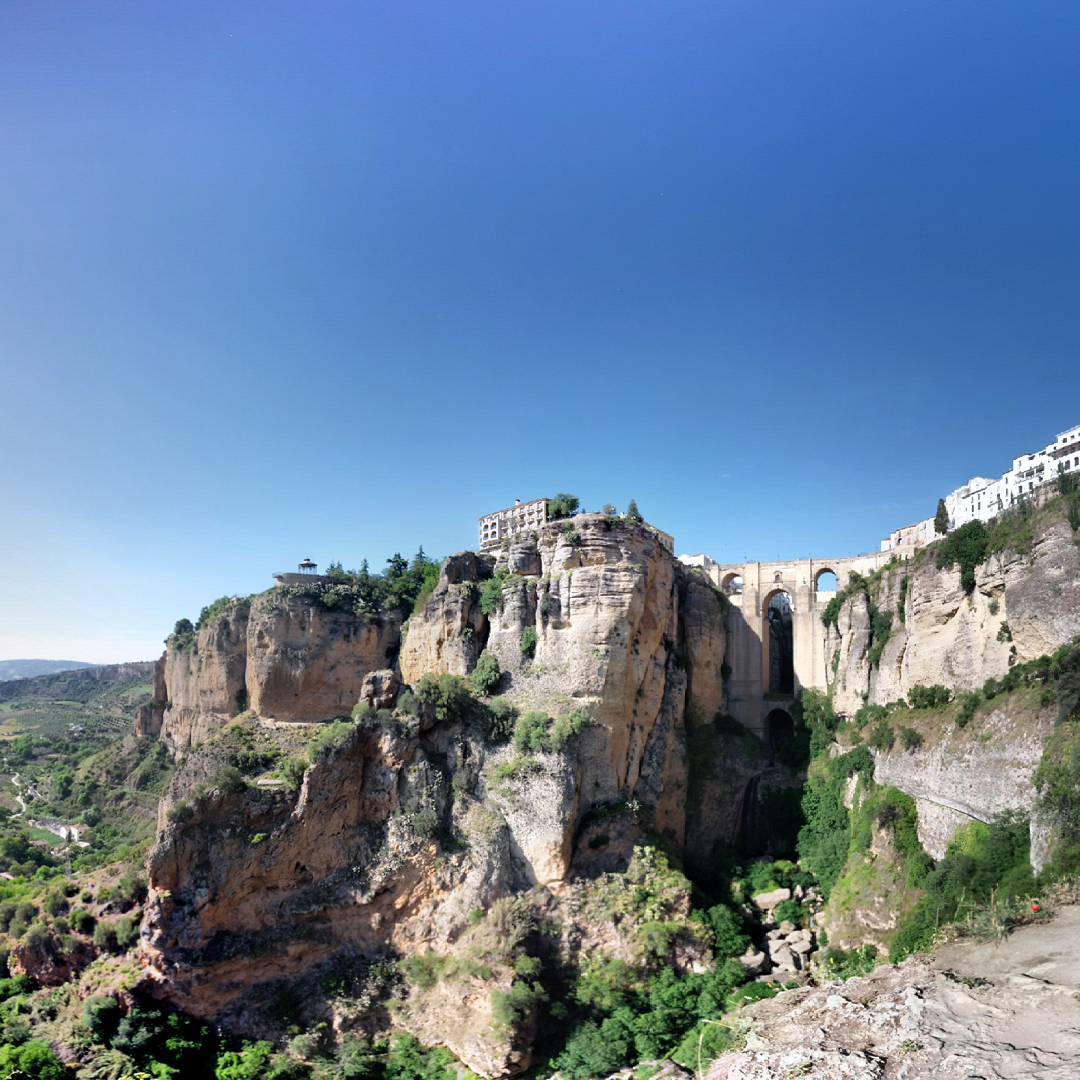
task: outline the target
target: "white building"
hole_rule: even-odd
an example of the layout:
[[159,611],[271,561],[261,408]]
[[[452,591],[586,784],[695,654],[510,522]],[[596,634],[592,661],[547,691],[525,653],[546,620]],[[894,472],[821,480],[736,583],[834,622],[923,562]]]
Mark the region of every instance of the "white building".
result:
[[[1011,469],[996,480],[980,477],[973,478],[944,498],[952,529],[974,520],[988,521],[1023,498],[1029,496],[1043,484],[1056,479],[1059,471],[1080,470],[1080,424],[1058,435],[1056,440],[1041,450],[1014,458]],[[881,551],[908,550],[924,546],[935,539],[934,520],[930,519],[896,530],[881,542]]]
[[526,503],[516,500],[514,506],[484,516],[479,519],[480,543],[482,549],[492,546],[502,540],[518,533],[537,529],[547,521],[547,499],[538,499]]

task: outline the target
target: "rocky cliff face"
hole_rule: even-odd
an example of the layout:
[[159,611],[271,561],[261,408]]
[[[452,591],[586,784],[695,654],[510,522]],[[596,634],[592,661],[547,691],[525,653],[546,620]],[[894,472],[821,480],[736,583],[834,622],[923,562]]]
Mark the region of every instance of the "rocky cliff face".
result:
[[155,670],[154,699],[141,716],[138,732],[147,735],[159,734],[174,753],[184,753],[212,736],[229,719],[249,709],[265,717],[287,722],[321,722],[348,715],[360,697],[366,676],[395,660],[399,639],[399,624],[395,617],[364,618],[348,610],[330,610],[316,598],[277,588],[250,600],[237,600],[212,617],[190,637],[170,640],[166,653]]
[[[859,591],[844,604],[836,627],[831,628],[826,645],[829,670],[834,671],[834,705],[839,713],[851,715],[865,702],[880,704],[906,697],[913,686],[940,684],[959,690],[979,688],[989,678],[1001,678],[1013,663],[1026,661],[1051,652],[1080,633],[1080,548],[1068,523],[1060,519],[1038,533],[1024,552],[1004,550],[976,568],[976,589],[965,594],[958,569],[938,570],[929,551],[884,573],[872,596]],[[871,667],[871,602],[882,612],[893,614],[892,631],[876,665]]]
[[[297,792],[270,772],[252,786],[220,771],[238,758],[224,747],[283,747],[281,720],[317,720],[347,714],[358,698],[386,706],[379,687],[396,686],[395,672],[382,670],[397,651],[397,627],[324,611],[288,596],[237,604],[199,631],[190,649],[170,648],[163,664],[165,738],[187,755],[163,809],[161,834],[149,862],[151,892],[144,935],[145,955],[163,994],[191,1012],[258,1032],[274,990],[347,966],[363,968],[402,956],[474,957],[478,947],[469,914],[520,903],[580,935],[575,881],[632,866],[636,842],[655,832],[692,855],[737,842],[746,787],[770,763],[740,735],[712,723],[724,704],[725,601],[706,580],[679,564],[649,529],[591,515],[546,527],[533,539],[487,554],[449,558],[433,596],[409,621],[400,650],[400,680],[415,687],[427,676],[467,675],[485,649],[501,665],[500,708],[547,717],[549,740],[528,753],[492,733],[487,706],[455,706],[423,694],[399,710],[373,709],[323,749],[298,744],[322,728],[295,728],[286,752],[312,758]],[[531,1017],[526,1012],[509,1025],[491,1024],[494,995],[514,985],[513,957],[484,956],[489,976],[435,991],[410,986],[399,1020],[429,1041],[442,1042],[483,1075],[506,1075],[528,1065]],[[709,767],[695,767],[694,731],[707,732]]]
[[[914,686],[944,685],[955,693],[977,690],[989,679],[1002,679],[1014,665],[1048,654],[1080,634],[1080,549],[1069,523],[1053,515],[1053,506],[1022,552],[1003,550],[975,568],[975,590],[966,595],[957,569],[937,569],[932,550],[885,571],[866,591],[857,591],[845,601],[826,641],[835,711],[852,717],[864,703],[880,705],[905,699]],[[928,854],[939,860],[958,829],[972,820],[989,822],[1005,810],[1031,816],[1037,799],[1032,777],[1054,725],[1056,706],[1038,703],[1038,695],[1020,694],[980,708],[977,721],[967,728],[956,725],[955,708],[945,713],[921,710],[905,714],[902,722],[918,733],[920,745],[875,752],[875,780],[911,795],[917,803],[919,838]],[[872,664],[873,611],[893,614],[891,632],[876,665]],[[1047,823],[1031,820],[1032,862],[1038,869],[1045,862],[1050,837]]]

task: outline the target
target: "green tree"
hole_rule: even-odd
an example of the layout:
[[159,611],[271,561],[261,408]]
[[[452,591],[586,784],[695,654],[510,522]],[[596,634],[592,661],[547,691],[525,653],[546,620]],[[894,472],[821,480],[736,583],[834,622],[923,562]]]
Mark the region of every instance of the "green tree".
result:
[[948,533],[949,529],[949,517],[946,505],[944,499],[939,499],[934,520],[934,524],[935,532],[940,535],[944,535]]
[[644,520],[639,510],[635,499],[632,498],[629,502],[625,516],[628,521],[635,524],[640,524]]
[[555,520],[569,517],[578,512],[580,505],[578,497],[572,494],[560,492],[547,502],[547,511],[549,520]]
[[39,1041],[31,1041],[19,1046],[9,1045],[0,1046],[0,1080],[63,1080],[68,1074],[62,1062],[46,1043]]

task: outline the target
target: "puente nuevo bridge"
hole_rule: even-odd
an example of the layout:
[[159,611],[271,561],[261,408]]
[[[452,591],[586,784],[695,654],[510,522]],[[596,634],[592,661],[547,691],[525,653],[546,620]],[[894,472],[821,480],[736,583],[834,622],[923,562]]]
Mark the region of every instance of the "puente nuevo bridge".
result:
[[829,559],[815,558],[794,561],[718,564],[706,555],[680,556],[683,563],[702,568],[733,604],[726,660],[731,670],[728,682],[728,713],[746,727],[775,742],[792,731],[791,705],[801,688],[827,689],[826,630],[821,618],[827,603],[849,582],[852,574],[868,575],[897,557],[893,551]]

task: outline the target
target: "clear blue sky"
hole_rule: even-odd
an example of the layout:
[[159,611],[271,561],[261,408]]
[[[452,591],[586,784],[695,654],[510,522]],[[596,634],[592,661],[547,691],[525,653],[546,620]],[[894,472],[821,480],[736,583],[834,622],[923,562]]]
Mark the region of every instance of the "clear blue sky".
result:
[[633,3],[80,2],[7,1],[0,10],[0,492],[0,655],[106,660],[153,657],[174,620],[221,594],[258,591],[301,557],[378,565],[395,549],[443,554],[474,544],[476,516],[513,501],[570,489],[590,508],[635,497],[648,518],[676,535],[679,550],[762,559],[871,550],[890,528],[931,514],[937,497],[977,472],[994,475],[1080,418],[1080,90],[1076,69],[1080,5],[1064,0]]

